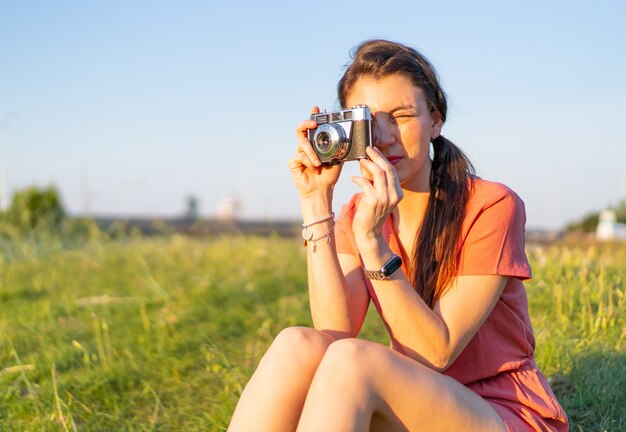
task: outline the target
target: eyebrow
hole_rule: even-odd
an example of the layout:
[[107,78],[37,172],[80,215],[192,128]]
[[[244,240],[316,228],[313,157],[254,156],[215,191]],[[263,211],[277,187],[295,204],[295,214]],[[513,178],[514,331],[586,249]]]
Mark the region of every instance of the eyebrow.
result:
[[416,112],[419,111],[418,107],[414,105],[402,105],[395,108],[388,113],[392,114],[398,112],[396,111],[407,110],[412,110]]

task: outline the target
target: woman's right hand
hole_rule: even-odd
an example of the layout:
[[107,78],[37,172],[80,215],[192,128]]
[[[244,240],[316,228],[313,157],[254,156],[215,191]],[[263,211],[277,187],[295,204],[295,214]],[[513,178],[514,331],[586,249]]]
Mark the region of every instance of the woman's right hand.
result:
[[[338,179],[341,171],[342,164],[332,165],[322,165],[319,158],[308,139],[307,130],[314,129],[318,126],[314,120],[306,120],[299,125],[296,130],[298,138],[298,145],[295,156],[288,163],[295,184],[302,198],[305,198],[319,192],[326,193],[332,190]],[[319,113],[319,107],[314,107],[311,113]]]

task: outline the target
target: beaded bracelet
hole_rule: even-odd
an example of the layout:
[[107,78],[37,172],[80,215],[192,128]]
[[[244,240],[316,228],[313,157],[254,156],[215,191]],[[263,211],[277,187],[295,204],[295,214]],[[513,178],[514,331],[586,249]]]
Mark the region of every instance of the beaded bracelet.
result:
[[334,219],[335,215],[334,212],[331,212],[330,214],[324,217],[318,219],[308,224],[302,224],[302,227],[306,229],[314,225],[318,224]]

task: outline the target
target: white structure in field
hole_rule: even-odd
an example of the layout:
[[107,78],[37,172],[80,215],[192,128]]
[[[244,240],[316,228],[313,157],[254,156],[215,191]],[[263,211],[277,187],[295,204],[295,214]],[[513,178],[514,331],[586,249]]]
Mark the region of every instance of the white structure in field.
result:
[[231,221],[235,220],[241,207],[241,202],[235,198],[224,198],[219,202],[217,216],[219,220],[227,221]]
[[596,238],[599,240],[626,240],[626,224],[618,223],[616,213],[612,210],[604,210],[600,213],[599,222],[596,229]]

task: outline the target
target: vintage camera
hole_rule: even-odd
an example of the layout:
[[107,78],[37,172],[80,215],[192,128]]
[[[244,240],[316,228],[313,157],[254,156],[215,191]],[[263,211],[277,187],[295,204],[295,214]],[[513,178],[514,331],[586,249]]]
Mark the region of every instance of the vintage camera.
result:
[[358,105],[348,109],[343,109],[337,112],[312,114],[311,119],[317,122],[318,128],[308,130],[308,138],[323,165],[331,165],[338,164],[344,161],[355,160],[366,158],[366,148],[373,145],[372,126],[372,117],[369,108],[364,105]]

